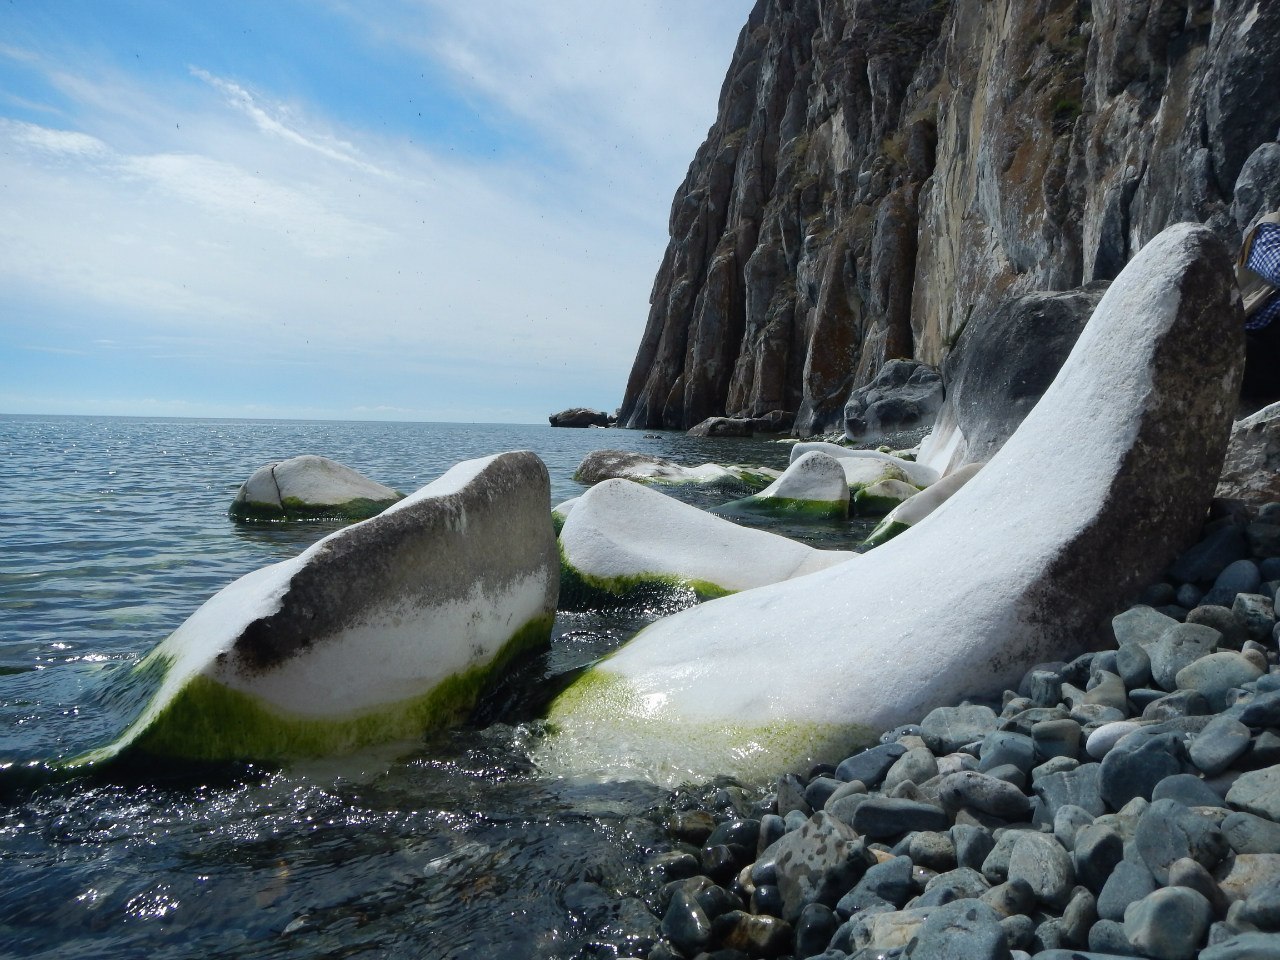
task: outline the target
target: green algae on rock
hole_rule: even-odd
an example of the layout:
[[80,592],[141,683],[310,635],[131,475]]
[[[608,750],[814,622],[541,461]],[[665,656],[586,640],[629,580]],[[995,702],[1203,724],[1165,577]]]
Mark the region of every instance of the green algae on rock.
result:
[[519,653],[548,642],[560,585],[555,540],[548,511],[549,483],[545,466],[534,454],[520,451],[459,464],[435,481],[376,517],[328,535],[297,557],[251,572],[214,595],[122,681],[135,697],[139,677],[163,676],[132,724],[113,742],[71,760],[72,765],[104,761],[131,747],[149,753],[206,759],[276,759],[320,755],[417,735],[429,728],[456,722],[471,708],[488,678]]
[[400,492],[369,479],[351,468],[324,457],[304,455],[262,466],[241,486],[228,512],[233,521],[251,523],[264,523],[286,521],[329,520],[359,521],[374,516],[404,497]]

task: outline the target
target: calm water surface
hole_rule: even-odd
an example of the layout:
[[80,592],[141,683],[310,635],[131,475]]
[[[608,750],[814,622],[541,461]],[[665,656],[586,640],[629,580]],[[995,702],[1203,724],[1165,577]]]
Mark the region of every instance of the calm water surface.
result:
[[[611,650],[665,610],[629,608],[560,615],[550,651],[528,663],[461,729],[353,757],[280,768],[237,765],[125,768],[67,781],[27,772],[29,762],[71,754],[112,736],[129,719],[103,694],[113,673],[131,666],[216,591],[244,573],[297,553],[337,526],[325,523],[249,528],[232,525],[225,512],[239,484],[261,464],[303,453],[324,454],[407,493],[429,482],[460,460],[513,449],[534,449],[550,467],[553,504],[583,492],[571,475],[585,453],[608,446],[657,454],[691,465],[708,462],[785,466],[790,448],[761,440],[709,440],[632,431],[560,430],[537,426],[40,417],[0,417],[0,766],[0,949],[0,957],[609,957],[644,925],[640,901],[657,891],[643,863],[665,841],[660,817],[678,798],[645,784],[574,784],[540,777],[528,759],[538,709],[557,679]],[[822,546],[847,546],[865,536],[866,524],[770,527]],[[721,488],[673,492],[707,507],[747,492]]]

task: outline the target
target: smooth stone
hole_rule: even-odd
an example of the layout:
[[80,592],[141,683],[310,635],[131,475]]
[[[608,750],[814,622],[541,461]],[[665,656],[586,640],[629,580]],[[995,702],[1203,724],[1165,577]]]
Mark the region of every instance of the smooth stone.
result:
[[1088,755],[1101,761],[1121,738],[1143,726],[1143,721],[1137,720],[1122,720],[1104,724],[1090,733],[1086,741],[1085,750]]
[[1001,918],[1001,926],[1005,934],[1006,941],[1011,951],[1011,960],[1030,960],[1030,954],[1025,951],[1032,949],[1036,929],[1034,921],[1023,913]]
[[977,898],[989,890],[991,885],[980,872],[967,868],[957,868],[934,875],[926,883],[922,896],[913,902],[919,906],[938,905],[960,899]]
[[1171,799],[1187,807],[1215,807],[1224,805],[1223,798],[1208,786],[1203,779],[1193,774],[1184,773],[1167,777],[1156,786],[1152,794],[1152,801]]
[[1175,581],[1200,584],[1211,584],[1231,563],[1248,556],[1248,546],[1243,532],[1235,526],[1226,526],[1213,531],[1177,558],[1169,569],[1169,575]]
[[813,811],[805,798],[805,785],[796,774],[783,774],[777,781],[775,791],[776,795],[775,806],[777,813],[785,818],[793,811],[800,810],[806,817]]
[[962,899],[932,909],[915,934],[909,953],[911,960],[1010,960],[1009,951],[999,917],[990,907],[978,900]]
[[1276,614],[1273,597],[1255,593],[1241,593],[1235,599],[1232,605],[1232,612],[1243,620],[1248,637],[1254,640],[1262,640],[1270,636],[1276,624]]
[[1176,625],[1176,621],[1146,605],[1134,605],[1112,619],[1112,630],[1118,647],[1122,648],[1131,643],[1145,645],[1159,639],[1167,630]]
[[1122,645],[1117,652],[1117,670],[1124,684],[1127,689],[1146,686],[1151,682],[1151,664],[1150,657],[1143,645],[1135,642]]
[[1163,799],[1152,802],[1139,819],[1133,842],[1145,865],[1160,884],[1167,884],[1169,865],[1183,857],[1190,857],[1210,870],[1216,867],[1229,850],[1225,837],[1212,821],[1194,812],[1175,800]]
[[1280,934],[1250,931],[1237,934],[1219,943],[1209,946],[1200,953],[1199,960],[1280,960]]
[[1034,742],[1029,736],[1009,731],[995,731],[984,736],[979,752],[979,772],[988,772],[991,768],[1008,764],[1014,765],[1025,773],[1030,771],[1035,763],[1035,755]]
[[1081,728],[1078,723],[1070,719],[1043,721],[1032,726],[1031,735],[1039,758],[1045,760],[1059,756],[1074,757],[1078,754],[1081,736]]
[[1096,899],[1093,893],[1084,887],[1076,886],[1062,915],[1061,930],[1066,945],[1078,948],[1088,947],[1090,930],[1097,920]]
[[1069,854],[1052,835],[1028,832],[1020,835],[1015,843],[1009,860],[1008,877],[1010,881],[1021,879],[1028,883],[1039,900],[1052,907],[1060,909],[1066,904],[1075,881],[1074,868]]
[[896,761],[887,773],[882,784],[882,789],[887,792],[904,782],[920,784],[938,775],[938,763],[934,753],[927,747],[919,747],[908,751]]
[[1134,949],[1124,934],[1123,922],[1103,919],[1095,922],[1089,932],[1088,953],[1078,952],[1059,951],[1063,956],[1061,960],[1080,958],[1080,960],[1116,960],[1121,957],[1130,957],[1134,955]]
[[1227,691],[1255,680],[1265,672],[1243,654],[1229,651],[1221,651],[1209,654],[1189,664],[1177,673],[1175,681],[1178,690],[1193,690],[1202,694],[1213,712],[1225,710]]
[[1054,836],[1069,852],[1073,850],[1076,836],[1085,827],[1094,823],[1095,817],[1083,808],[1073,805],[1065,805],[1057,810],[1052,823]]
[[882,783],[885,776],[899,758],[908,751],[901,743],[891,742],[872,747],[860,753],[845,759],[836,767],[835,778],[846,781],[859,781],[869,789],[874,789]]
[[982,740],[988,733],[993,731],[997,724],[997,716],[990,707],[974,704],[964,704],[957,706],[936,708],[928,713],[921,722],[921,735],[929,749],[938,754],[952,753],[969,743]]
[[830,908],[822,904],[815,903],[805,906],[795,924],[795,937],[794,954],[798,957],[804,958],[821,954],[829,944],[839,925],[838,917]]
[[1005,764],[1000,766],[993,767],[986,771],[986,775],[995,779],[1003,781],[1016,787],[1020,792],[1026,789],[1027,783],[1027,776],[1025,772],[1013,764]]
[[1183,689],[1168,694],[1146,705],[1142,712],[1141,719],[1155,724],[1176,718],[1192,716],[1208,716],[1212,711],[1209,702],[1205,696],[1197,690]]
[[994,847],[995,841],[989,830],[981,826],[957,823],[949,829],[956,855],[957,865],[982,871],[984,862]]
[[1230,868],[1224,877],[1219,873],[1219,887],[1230,902],[1246,900],[1258,890],[1280,883],[1280,854],[1239,854],[1231,861]]
[[1253,593],[1261,583],[1261,573],[1256,563],[1249,559],[1240,559],[1228,565],[1218,576],[1204,598],[1204,603],[1226,606],[1232,606],[1236,595]]
[[1232,609],[1221,605],[1200,605],[1190,610],[1187,615],[1186,622],[1210,627],[1219,631],[1223,636],[1220,646],[1238,650],[1248,638],[1248,630],[1242,616],[1234,613]]
[[1248,727],[1256,728],[1269,727],[1280,727],[1280,690],[1272,690],[1265,692],[1261,692],[1254,696],[1241,710],[1239,714],[1239,720]]
[[712,931],[711,922],[692,895],[682,889],[673,896],[660,924],[660,932],[679,950],[690,957],[709,945]]
[[1239,916],[1242,921],[1252,924],[1261,930],[1273,932],[1280,931],[1280,882],[1274,882],[1256,888],[1243,903],[1243,908],[1239,912]]
[[1036,665],[1025,674],[1018,687],[1019,699],[1030,700],[1030,705],[1040,707],[1050,707],[1055,705],[1061,700],[1061,690],[1063,679],[1061,669],[1067,665],[1061,661],[1052,663]]
[[1251,735],[1248,727],[1233,716],[1223,714],[1214,718],[1188,745],[1188,755],[1193,764],[1207,776],[1214,776],[1224,771],[1249,749]]
[[1178,588],[1175,595],[1175,602],[1179,605],[1189,610],[1193,609],[1201,603],[1205,592],[1192,583],[1185,583]]
[[831,777],[819,776],[812,779],[806,787],[804,795],[806,803],[814,810],[822,809],[831,796],[843,785],[842,781]]
[[1102,670],[1097,672],[1086,690],[1084,703],[1110,707],[1123,712],[1127,710],[1128,703],[1125,682],[1119,675],[1110,671]]
[[[759,493],[724,504],[715,510],[731,515],[740,511],[781,515],[798,514],[816,518],[847,519],[850,508],[850,489],[845,477],[845,472],[839,461],[822,451],[813,450],[793,460],[781,476]],[[916,492],[915,488],[908,487],[912,495]]]
[[915,892],[912,870],[913,866],[911,859],[904,855],[871,866],[860,880],[837,902],[836,912],[845,918],[875,903],[882,902],[891,904],[896,908],[902,908]]
[[1057,758],[1060,762],[1073,764],[1069,768],[1033,777],[1033,790],[1040,803],[1035,813],[1038,822],[1051,823],[1061,807],[1068,804],[1079,806],[1096,817],[1107,811],[1101,792],[1101,779],[1102,765],[1098,763],[1078,764],[1070,758]]
[[1003,918],[1032,912],[1036,903],[1036,896],[1034,891],[1024,879],[1020,878],[991,886],[985,892],[979,893],[979,898]]
[[250,522],[261,521],[332,519],[360,520],[374,516],[404,497],[400,492],[370,479],[349,467],[322,456],[304,455],[262,466],[252,474],[239,489],[229,511],[233,520]]
[[955,811],[962,807],[968,807],[1007,820],[1022,818],[1030,814],[1030,802],[1018,787],[999,779],[974,771],[963,771],[946,776],[939,785],[938,796],[945,809]]
[[943,872],[956,868],[955,847],[948,833],[929,831],[918,831],[906,837],[906,852],[914,864],[933,870]]
[[781,917],[783,910],[783,900],[779,888],[773,884],[759,884],[751,895],[750,902],[751,912],[755,914]]
[[1243,774],[1231,787],[1226,798],[1228,803],[1237,808],[1272,821],[1280,821],[1280,765],[1275,765]]
[[1116,921],[1123,921],[1125,912],[1129,905],[1146,897],[1158,887],[1150,871],[1142,864],[1125,859],[1117,863],[1113,872],[1106,879],[1098,896],[1098,912],[1100,918]]
[[822,902],[831,905],[860,879],[870,865],[863,843],[853,829],[828,813],[820,811],[812,816],[801,828],[782,837],[771,849],[777,872],[777,885],[783,900],[782,918],[790,923],[796,919],[805,905],[812,902]]
[[1280,854],[1280,823],[1245,812],[1234,812],[1224,819],[1220,828],[1232,849],[1238,854]]
[[1175,734],[1150,737],[1132,749],[1122,749],[1122,744],[1118,744],[1102,759],[1099,780],[1099,794],[1109,807],[1116,811],[1137,796],[1149,800],[1156,785],[1167,776],[1181,772],[1180,742]]
[[1188,888],[1168,887],[1154,892],[1126,908],[1123,924],[1125,936],[1136,949],[1153,960],[1191,960],[1196,956],[1212,921],[1212,911],[1209,902],[1199,893]]
[[871,797],[854,811],[852,826],[859,833],[873,839],[888,839],[917,830],[945,830],[949,825],[946,812],[935,805],[917,801],[885,797]]
[[1156,641],[1148,646],[1153,679],[1160,688],[1170,692],[1176,689],[1176,676],[1178,671],[1200,657],[1210,653],[1216,648],[1222,636],[1218,631],[1204,625],[1183,623],[1172,627]]
[[772,916],[755,915],[739,910],[734,910],[716,918],[712,923],[712,938],[722,949],[737,950],[750,957],[773,957],[785,952],[793,940],[793,926],[782,919]]
[[1124,839],[1114,825],[1105,823],[1094,823],[1080,829],[1076,836],[1072,854],[1077,880],[1093,892],[1100,894],[1111,875],[1123,858],[1124,850]]
[[1211,874],[1203,865],[1189,857],[1176,860],[1169,866],[1169,881],[1167,885],[1173,887],[1186,887],[1195,890],[1205,897],[1210,904],[1216,917],[1225,914],[1227,906],[1226,898]]
[[981,872],[993,884],[1003,883],[1009,879],[1008,874],[1009,861],[1016,843],[1023,835],[1039,832],[1029,825],[1019,824],[996,832],[992,849],[982,864]]

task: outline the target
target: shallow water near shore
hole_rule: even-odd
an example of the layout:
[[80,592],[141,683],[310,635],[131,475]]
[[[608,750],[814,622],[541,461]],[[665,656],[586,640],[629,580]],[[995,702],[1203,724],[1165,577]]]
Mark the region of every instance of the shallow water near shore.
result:
[[[406,493],[423,486],[458,461],[511,449],[532,449],[548,463],[554,504],[585,491],[571,476],[585,453],[602,448],[637,450],[691,465],[709,462],[785,467],[791,448],[766,440],[699,439],[671,433],[554,429],[538,426],[41,417],[0,417],[0,502],[5,503],[0,571],[0,858],[0,955],[57,957],[276,956],[568,957],[601,955],[593,944],[626,940],[615,913],[583,893],[583,880],[615,895],[649,897],[657,888],[643,862],[665,840],[659,817],[670,797],[648,784],[574,784],[542,778],[527,758],[541,706],[572,672],[608,652],[667,609],[627,608],[559,615],[550,650],[527,660],[463,728],[356,756],[279,768],[236,765],[127,768],[63,781],[26,773],[26,763],[76,753],[109,738],[130,719],[134,704],[100,695],[110,674],[132,666],[218,589],[252,569],[295,555],[339,523],[239,527],[225,513],[239,483],[263,463],[305,453],[326,454]],[[743,519],[818,546],[848,548],[866,536],[868,521],[816,524]],[[743,495],[743,488],[665,488],[705,508]]]

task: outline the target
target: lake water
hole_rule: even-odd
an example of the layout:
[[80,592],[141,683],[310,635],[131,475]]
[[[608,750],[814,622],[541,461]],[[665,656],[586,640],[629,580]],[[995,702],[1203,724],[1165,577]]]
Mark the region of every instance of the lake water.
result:
[[[549,651],[530,662],[487,701],[469,726],[384,750],[282,768],[246,764],[125,766],[69,780],[50,777],[35,762],[69,755],[107,739],[124,721],[102,695],[113,673],[129,668],[218,589],[253,569],[295,555],[338,524],[237,527],[225,514],[239,484],[263,463],[305,453],[326,455],[407,493],[429,482],[458,461],[512,449],[532,449],[548,463],[554,503],[584,492],[571,476],[586,452],[607,447],[656,454],[689,465],[711,462],[783,467],[790,447],[765,440],[696,439],[679,434],[494,425],[199,420],[0,416],[0,957],[611,957],[640,928],[638,899],[652,898],[659,884],[643,865],[664,842],[661,818],[681,797],[641,783],[570,783],[541,777],[529,759],[538,709],[555,679],[600,657],[664,611],[637,607],[560,615]],[[821,546],[846,547],[865,536],[866,523],[771,526]],[[704,507],[745,494],[741,488],[671,490]]]

